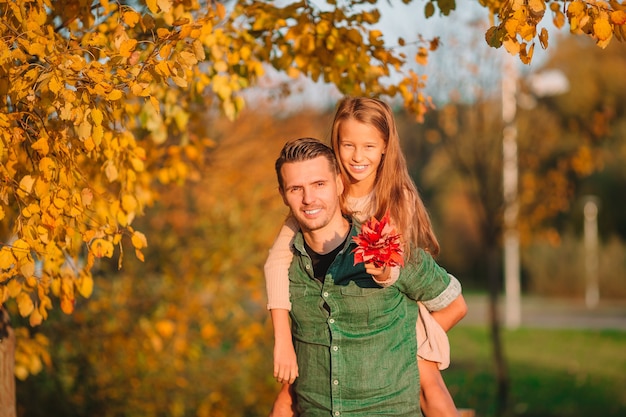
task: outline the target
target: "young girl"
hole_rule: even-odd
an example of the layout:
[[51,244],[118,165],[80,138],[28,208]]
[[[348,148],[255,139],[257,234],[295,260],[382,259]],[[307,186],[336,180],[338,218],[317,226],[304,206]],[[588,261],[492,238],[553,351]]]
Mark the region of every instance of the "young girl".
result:
[[[403,236],[404,250],[407,255],[411,245],[422,248],[435,257],[439,251],[439,244],[434,234],[428,214],[413,182],[409,176],[392,112],[388,105],[378,99],[347,97],[339,103],[332,126],[331,139],[333,149],[340,163],[341,175],[346,186],[340,200],[344,211],[361,222],[373,216],[380,220],[389,211],[393,223]],[[464,316],[466,307],[463,301],[457,302],[456,316],[437,317],[437,311],[449,305],[459,296],[461,289],[458,281],[451,276],[451,283],[443,296],[430,303],[421,303],[417,326],[418,342],[418,361],[421,388],[420,397],[421,407],[427,417],[452,416],[459,415],[439,371],[449,365],[449,344],[445,332]],[[289,315],[290,311],[288,269],[292,259],[291,242],[297,230],[297,223],[289,217],[275,241],[265,265],[265,271],[269,310],[273,321],[275,342],[274,353],[274,377],[284,385],[274,405],[272,417],[293,415],[289,387],[299,374],[290,330]],[[375,268],[371,265],[366,265],[368,271],[381,286],[393,285],[399,274],[399,268]]]

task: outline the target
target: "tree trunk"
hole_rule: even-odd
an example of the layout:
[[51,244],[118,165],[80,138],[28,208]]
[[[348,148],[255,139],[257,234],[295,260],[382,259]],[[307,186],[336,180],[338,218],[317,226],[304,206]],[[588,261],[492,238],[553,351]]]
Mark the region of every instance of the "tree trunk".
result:
[[16,417],[16,404],[15,381],[14,369],[15,361],[15,335],[9,321],[9,314],[3,307],[0,311],[0,417]]
[[497,247],[492,245],[488,250],[488,269],[487,269],[489,288],[489,315],[494,362],[496,374],[496,382],[497,386],[496,397],[496,416],[504,416],[508,407],[509,377],[507,363],[506,365],[504,350],[501,338],[501,330],[498,307],[498,296],[500,291],[499,254]]

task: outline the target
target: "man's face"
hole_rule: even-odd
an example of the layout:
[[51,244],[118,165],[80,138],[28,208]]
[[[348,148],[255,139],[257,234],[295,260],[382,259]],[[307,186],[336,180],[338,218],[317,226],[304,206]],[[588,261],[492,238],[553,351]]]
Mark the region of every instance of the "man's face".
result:
[[320,230],[341,216],[339,204],[339,197],[343,190],[343,184],[339,175],[335,174],[331,168],[329,161],[325,157],[321,156],[310,160],[298,162],[285,163],[281,169],[283,181],[283,187],[281,194],[285,203],[291,210],[295,218],[304,232]]

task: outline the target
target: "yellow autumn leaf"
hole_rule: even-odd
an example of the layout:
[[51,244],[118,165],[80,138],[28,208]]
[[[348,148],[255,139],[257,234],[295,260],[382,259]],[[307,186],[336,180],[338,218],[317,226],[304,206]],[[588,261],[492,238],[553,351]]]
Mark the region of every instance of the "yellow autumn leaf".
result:
[[419,64],[424,66],[428,64],[428,50],[423,47],[418,48],[418,52],[415,57],[415,61]]
[[567,9],[567,14],[569,18],[573,17],[578,16],[584,13],[586,9],[586,4],[582,1],[578,0],[573,2],[569,5]]
[[95,108],[91,110],[91,118],[95,126],[99,126],[102,124],[103,118],[103,114],[101,110],[96,108]]
[[149,97],[149,101],[156,112],[158,115],[160,112],[160,104],[158,100],[155,96],[150,95]]
[[29,255],[31,248],[31,247],[25,240],[21,239],[17,239],[12,245],[14,257],[19,261],[20,261]]
[[126,194],[122,197],[121,203],[122,209],[127,213],[134,212],[137,207],[137,200],[132,195]]
[[172,5],[172,0],[157,0],[157,3],[159,7],[162,11],[166,13],[170,12]]
[[146,237],[143,233],[138,231],[134,231],[132,237],[131,236],[131,241],[133,245],[136,249],[141,249],[147,247],[147,241]]
[[158,7],[157,2],[156,0],[146,0],[146,4],[150,11],[151,12],[155,15],[158,11]]
[[50,90],[51,91],[56,94],[57,93],[63,88],[63,86],[58,78],[54,74],[50,79],[48,86]]
[[610,17],[611,22],[616,25],[622,25],[626,24],[626,11],[622,10],[614,10],[616,11],[611,12]]
[[95,149],[95,147],[100,145],[104,136],[104,131],[103,126],[99,125],[93,127],[91,138],[93,142],[93,146]]
[[540,34],[539,33],[539,38],[542,48],[545,49],[548,47],[548,31],[544,28],[542,28]]
[[22,209],[21,213],[24,217],[28,218],[41,212],[39,204],[33,203],[32,203]]
[[18,306],[19,314],[23,317],[28,316],[34,309],[34,304],[29,294],[22,292],[21,291],[17,297],[16,296],[16,301]]
[[89,136],[83,140],[83,145],[85,149],[87,152],[91,152],[94,148],[95,150],[95,143],[92,137],[90,136]]
[[93,192],[89,189],[87,188],[83,188],[80,193],[82,205],[86,207],[90,206],[93,199]]
[[168,64],[167,61],[160,61],[155,67],[156,72],[166,77],[171,75],[171,72]]
[[196,55],[190,52],[186,51],[181,51],[179,55],[180,61],[189,67],[196,65],[198,62],[198,58],[197,60]]
[[31,327],[35,327],[41,324],[43,320],[43,316],[42,315],[38,309],[34,309],[30,315],[29,319],[29,323]]
[[43,57],[46,55],[45,48],[45,46],[39,43],[34,42],[29,45],[28,50],[28,54]]
[[135,249],[135,252],[136,258],[142,262],[146,261],[145,260],[144,254],[138,249]]
[[66,296],[62,296],[61,299],[61,309],[65,314],[69,314],[73,313],[75,300],[73,298]]
[[125,24],[132,28],[133,27],[140,21],[140,17],[139,13],[138,13],[133,10],[128,10],[130,11],[125,11],[122,16],[122,18]]
[[21,261],[20,263],[20,273],[26,278],[31,278],[33,275],[35,271],[35,264],[33,260],[28,257]]
[[559,10],[557,10],[554,14],[553,22],[555,26],[555,27],[559,29],[563,27],[565,23],[565,15]]
[[3,207],[0,206],[0,220],[4,219],[5,215],[5,211],[4,211]]
[[182,88],[186,88],[188,85],[187,79],[177,76],[174,75],[171,77],[175,84],[178,86]]
[[106,161],[104,169],[105,174],[110,183],[118,179],[118,171],[115,165],[110,161]]
[[593,24],[593,32],[599,41],[605,41],[611,38],[612,34],[612,28],[607,18],[600,17],[596,19]]
[[34,189],[36,197],[42,198],[47,194],[48,194],[50,187],[50,182],[41,178],[37,178],[35,181]]
[[100,258],[105,257],[111,258],[113,254],[114,250],[114,246],[110,241],[100,238],[93,240],[90,246],[91,251],[93,252],[95,256]]
[[128,39],[126,40],[125,40],[121,43],[119,52],[122,57],[130,57],[132,52],[135,48],[137,44],[137,40],[135,39]]
[[226,15],[226,9],[224,5],[222,3],[218,2],[215,4],[217,14],[220,19],[224,19]]
[[507,37],[503,42],[503,44],[505,48],[511,55],[515,55],[519,54],[521,47],[517,40],[513,38]]
[[539,15],[543,15],[546,9],[546,5],[544,0],[528,0],[528,6],[530,10],[533,14]]
[[122,91],[118,89],[114,89],[107,95],[107,99],[110,101],[115,101],[120,99],[123,97],[123,93]]
[[18,194],[23,199],[26,195],[31,193],[35,179],[30,175],[25,175],[20,181],[19,185]]
[[91,136],[92,125],[86,120],[85,120],[77,127],[77,132],[79,139],[83,141],[87,138]]
[[40,160],[39,165],[39,169],[42,173],[43,177],[48,181],[52,180],[54,178],[54,174],[56,170],[56,164],[50,157],[45,157]]
[[91,274],[87,274],[82,276],[78,281],[77,287],[78,291],[84,298],[88,298],[92,295],[94,283]]
[[34,143],[33,142],[32,147],[35,151],[36,149],[40,155],[45,156],[47,155],[49,151],[49,147],[47,138],[46,137],[42,137]]
[[15,262],[16,260],[11,250],[8,246],[3,246],[0,250],[0,269],[5,270],[9,269]]

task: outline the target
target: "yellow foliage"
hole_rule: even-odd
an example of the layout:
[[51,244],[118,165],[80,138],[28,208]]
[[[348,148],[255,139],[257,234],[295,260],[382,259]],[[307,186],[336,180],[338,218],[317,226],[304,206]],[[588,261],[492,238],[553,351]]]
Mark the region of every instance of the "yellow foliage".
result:
[[43,335],[38,333],[33,336],[30,335],[27,329],[23,328],[17,328],[15,332],[17,344],[15,355],[15,374],[18,379],[25,380],[29,375],[33,375],[38,373],[42,370],[44,365],[48,366],[51,364],[50,357],[47,351],[49,344],[48,339]]

